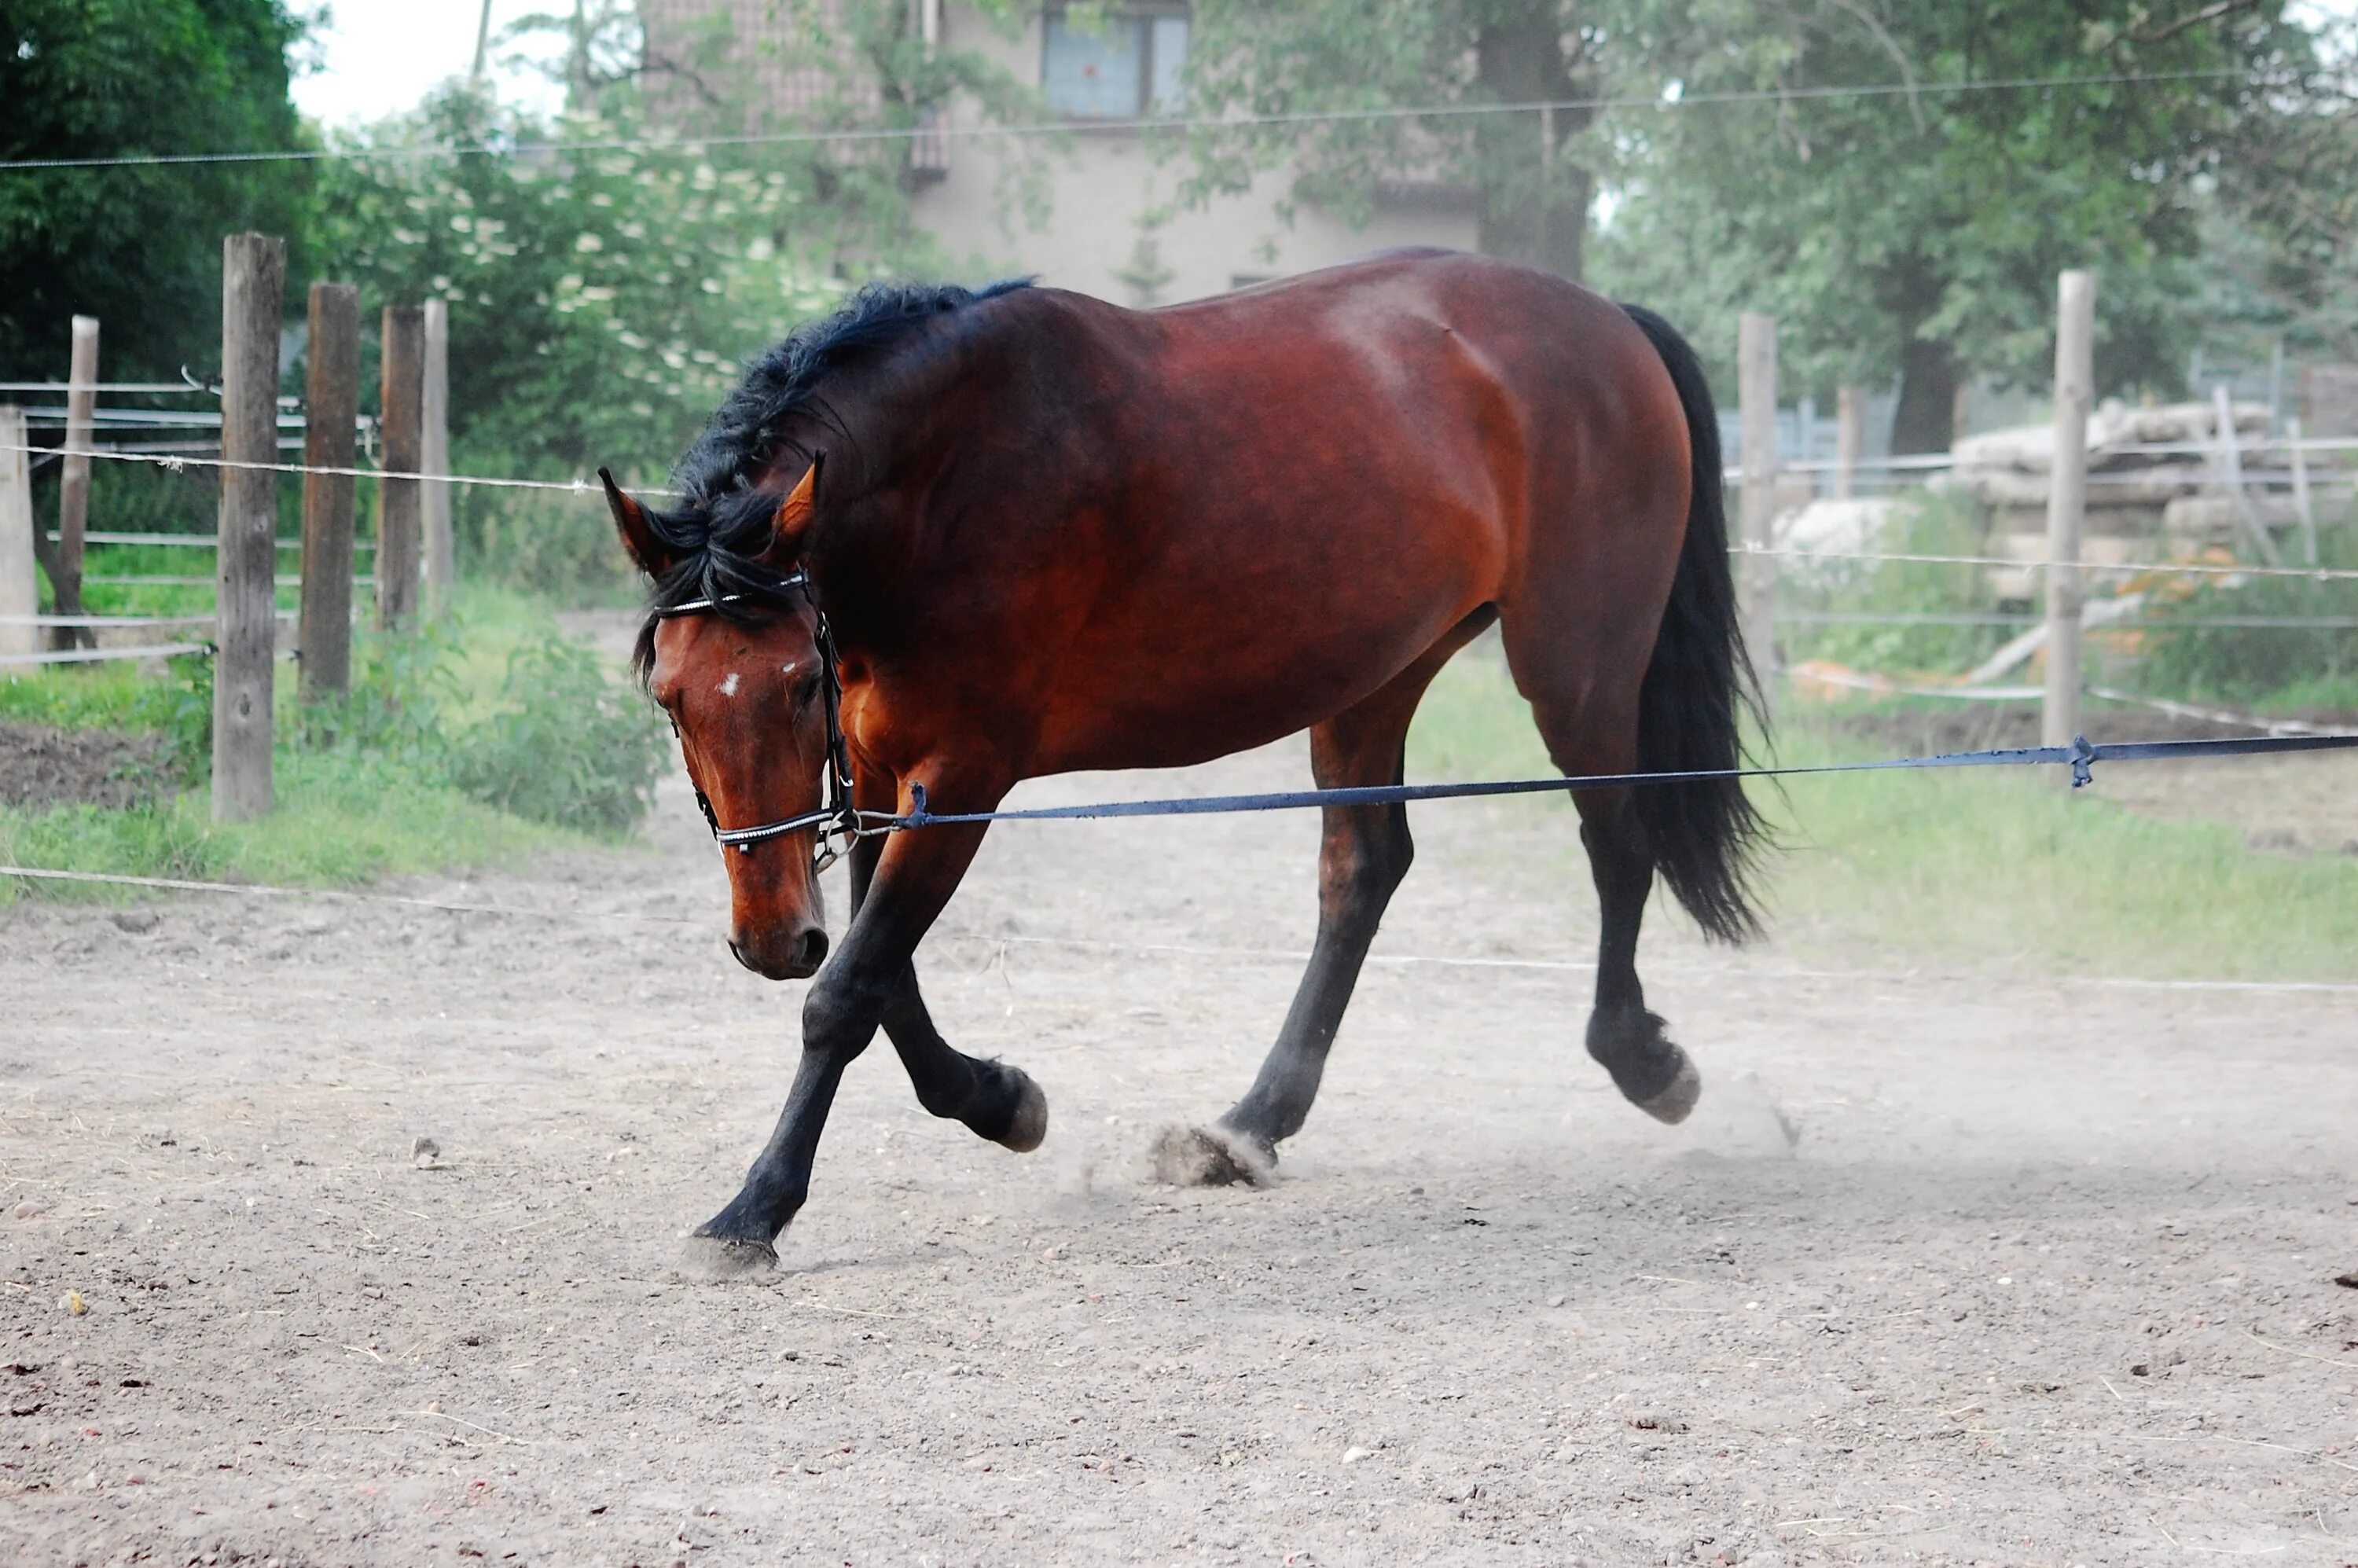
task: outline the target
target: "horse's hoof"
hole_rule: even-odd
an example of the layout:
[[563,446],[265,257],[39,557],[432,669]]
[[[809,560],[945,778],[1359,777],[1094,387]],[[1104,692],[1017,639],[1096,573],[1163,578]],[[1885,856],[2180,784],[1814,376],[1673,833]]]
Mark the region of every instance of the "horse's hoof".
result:
[[1044,1094],[1029,1076],[1015,1068],[1008,1068],[1017,1078],[1017,1105],[1007,1130],[996,1141],[1011,1151],[1020,1153],[1027,1153],[1038,1149],[1044,1140],[1048,1128],[1048,1102]]
[[1166,1184],[1181,1186],[1269,1185],[1275,1180],[1274,1155],[1228,1129],[1172,1126],[1159,1133],[1152,1152],[1154,1178]]
[[779,1258],[773,1245],[751,1238],[717,1236],[707,1230],[699,1230],[687,1239],[682,1258],[682,1271],[693,1277],[717,1281],[733,1280],[766,1274],[779,1268]]
[[1674,1125],[1687,1119],[1702,1094],[1700,1076],[1686,1053],[1666,1036],[1663,1020],[1640,1007],[1593,1011],[1587,1032],[1587,1049],[1592,1057],[1608,1069],[1617,1088],[1629,1102],[1662,1122]]
[[[1649,1098],[1636,1102],[1640,1109],[1666,1124],[1676,1125],[1685,1120],[1699,1100],[1702,1087],[1699,1073],[1681,1050],[1678,1070],[1669,1086]],[[1670,1049],[1679,1051],[1672,1044]]]

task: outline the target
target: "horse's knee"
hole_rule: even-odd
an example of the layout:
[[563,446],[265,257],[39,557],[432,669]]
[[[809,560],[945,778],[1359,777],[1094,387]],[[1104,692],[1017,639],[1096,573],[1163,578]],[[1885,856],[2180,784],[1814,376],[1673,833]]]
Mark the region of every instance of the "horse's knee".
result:
[[871,1040],[892,995],[891,984],[873,981],[839,967],[823,970],[806,996],[802,1018],[804,1049],[845,1057],[856,1056]]

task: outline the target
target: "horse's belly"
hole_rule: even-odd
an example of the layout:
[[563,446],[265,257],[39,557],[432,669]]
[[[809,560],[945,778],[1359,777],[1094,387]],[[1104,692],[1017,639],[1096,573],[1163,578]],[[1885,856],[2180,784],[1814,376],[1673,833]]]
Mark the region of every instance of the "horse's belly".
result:
[[1187,766],[1266,744],[1331,719],[1381,688],[1460,622],[1475,605],[1437,595],[1413,609],[1374,620],[1314,614],[1280,624],[1234,628],[1226,639],[1174,638],[1170,644],[1141,643],[1120,649],[1092,647],[1076,654],[1045,711],[1033,773]]

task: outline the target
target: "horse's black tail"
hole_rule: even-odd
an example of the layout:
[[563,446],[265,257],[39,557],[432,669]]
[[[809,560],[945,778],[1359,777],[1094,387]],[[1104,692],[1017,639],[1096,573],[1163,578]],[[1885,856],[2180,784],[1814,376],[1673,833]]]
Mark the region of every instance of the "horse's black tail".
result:
[[[1667,368],[1685,413],[1693,457],[1692,499],[1676,575],[1639,696],[1639,769],[1657,773],[1732,769],[1744,756],[1740,727],[1745,708],[1758,711],[1755,676],[1742,640],[1727,540],[1717,418],[1704,374],[1693,350],[1673,328],[1652,311],[1625,304],[1622,308],[1650,339]],[[1632,795],[1650,837],[1657,868],[1677,899],[1712,938],[1736,943],[1759,932],[1748,881],[1764,827],[1736,778],[1639,787]]]

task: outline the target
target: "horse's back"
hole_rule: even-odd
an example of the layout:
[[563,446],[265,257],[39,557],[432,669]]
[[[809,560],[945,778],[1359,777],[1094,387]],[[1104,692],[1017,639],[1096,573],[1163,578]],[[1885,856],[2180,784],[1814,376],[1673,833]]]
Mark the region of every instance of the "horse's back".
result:
[[[1509,605],[1533,587],[1553,595],[1563,574],[1621,533],[1644,545],[1592,476],[1629,468],[1628,447],[1676,444],[1669,468],[1684,473],[1683,423],[1665,371],[1642,332],[1617,308],[1587,289],[1534,270],[1454,252],[1398,252],[1189,305],[1140,312],[1049,289],[993,302],[1050,395],[1033,406],[1040,442],[1071,460],[1035,478],[1041,569],[1066,581],[1076,561],[1098,563],[1086,601],[1071,600],[1063,686],[1105,687],[1075,705],[1083,712],[1138,711],[1131,733],[1192,736],[1206,754],[1313,723],[1373,690],[1485,604]],[[1141,678],[1149,668],[1199,671],[1211,703]],[[1058,765],[1109,765],[1077,741]],[[1249,736],[1202,720],[1204,706],[1233,714]],[[1128,763],[1194,759],[1148,748],[1121,757]],[[1667,561],[1678,537],[1651,529]]]

